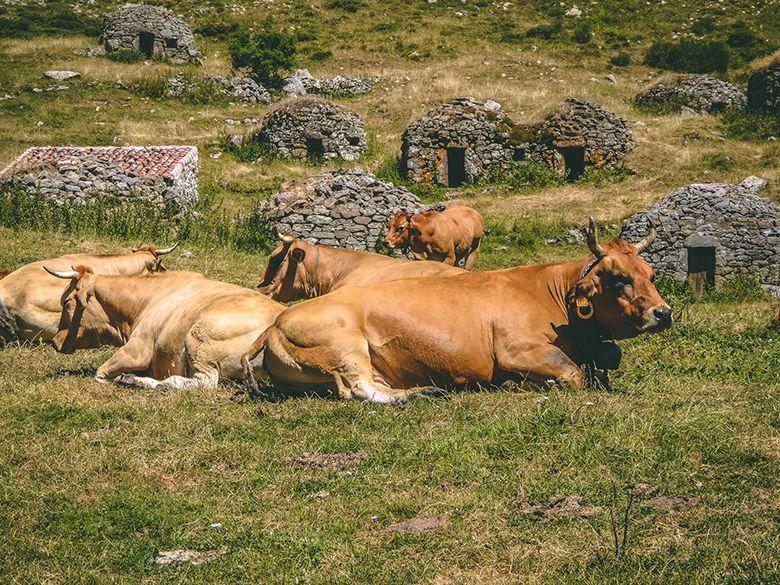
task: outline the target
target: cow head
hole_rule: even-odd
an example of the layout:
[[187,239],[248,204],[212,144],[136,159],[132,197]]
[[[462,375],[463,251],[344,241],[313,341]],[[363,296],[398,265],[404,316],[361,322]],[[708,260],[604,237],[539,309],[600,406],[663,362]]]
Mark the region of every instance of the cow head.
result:
[[275,300],[281,302],[287,302],[309,298],[311,291],[317,287],[317,259],[318,251],[317,247],[300,240],[291,233],[279,235],[280,241],[269,258],[265,272],[257,290]]
[[579,319],[592,319],[609,329],[613,339],[624,339],[634,337],[642,333],[659,332],[672,326],[672,310],[661,297],[653,284],[654,276],[653,268],[638,255],[655,240],[655,230],[637,244],[631,244],[619,238],[602,246],[598,241],[597,227],[595,219],[591,218],[586,234],[588,245],[595,258],[586,268],[586,272],[568,293],[568,301]]
[[386,233],[385,242],[390,248],[403,250],[409,247],[415,230],[413,223],[414,213],[402,210],[397,212],[393,218],[389,221],[387,235]]
[[151,245],[142,245],[132,248],[133,255],[146,255],[150,257],[145,261],[146,266],[146,272],[150,273],[161,272],[165,272],[166,268],[163,266],[161,257],[174,251],[178,247],[178,243],[166,248],[157,248]]
[[52,344],[59,353],[73,353],[78,349],[86,349],[99,347],[103,345],[122,345],[120,333],[111,323],[108,314],[95,297],[95,275],[89,268],[73,266],[71,271],[61,272],[43,267],[53,276],[71,281],[62,298],[62,310],[57,332],[52,340]]

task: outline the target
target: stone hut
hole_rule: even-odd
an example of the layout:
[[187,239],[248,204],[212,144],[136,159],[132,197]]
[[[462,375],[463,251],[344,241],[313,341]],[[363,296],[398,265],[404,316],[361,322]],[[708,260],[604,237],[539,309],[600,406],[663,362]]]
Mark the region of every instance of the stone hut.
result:
[[347,170],[337,170],[292,183],[259,205],[256,213],[262,221],[272,223],[280,234],[289,231],[309,242],[373,252],[386,231],[388,220],[399,210],[421,210],[420,201],[416,196],[404,188],[378,180],[373,174],[355,168]]
[[187,61],[200,63],[202,58],[201,53],[197,50],[192,32],[184,22],[170,11],[160,6],[145,4],[127,4],[105,16],[101,41],[108,53],[120,50],[135,50],[145,54],[147,58],[159,57],[175,61]]
[[614,166],[638,145],[626,121],[596,104],[570,98],[560,103],[554,112],[541,123],[527,128],[525,137],[516,127],[513,131],[514,141],[520,143],[525,139],[529,142],[516,145],[515,158],[519,160],[542,161],[550,168],[570,181],[575,181],[590,167]]
[[742,107],[746,104],[746,96],[732,84],[706,75],[691,74],[675,76],[658,82],[636,96],[635,101],[639,106],[666,106],[678,111],[684,106],[690,108],[695,111],[713,114],[721,112],[731,108]]
[[307,97],[294,99],[271,111],[263,118],[260,129],[253,135],[253,139],[259,142],[273,155],[288,158],[334,159],[357,160],[367,148],[367,134],[364,122],[357,114],[337,105],[321,99]]
[[148,202],[162,206],[169,205],[180,211],[192,209],[198,201],[198,177],[199,163],[197,147],[192,146],[131,146],[127,147],[39,147],[29,148],[0,173],[0,182],[13,184],[32,194],[37,194],[57,204],[82,204],[105,198],[121,203]]
[[636,241],[647,234],[649,227],[655,227],[657,234],[655,242],[642,254],[655,268],[657,272],[678,279],[689,279],[696,289],[706,284],[718,285],[739,275],[759,275],[766,284],[780,284],[780,207],[758,194],[765,181],[756,177],[750,177],[738,185],[710,183],[692,184],[679,190],[625,221],[621,236],[630,241]]
[[474,182],[490,169],[506,170],[513,161],[514,151],[509,142],[511,122],[503,112],[499,103],[489,100],[483,103],[468,97],[456,99],[433,110],[407,127],[402,136],[401,161],[402,175],[415,182],[433,183],[448,187],[457,187],[466,182]]
[[776,57],[769,65],[754,72],[748,80],[747,100],[750,107],[754,109],[780,112],[780,57]]

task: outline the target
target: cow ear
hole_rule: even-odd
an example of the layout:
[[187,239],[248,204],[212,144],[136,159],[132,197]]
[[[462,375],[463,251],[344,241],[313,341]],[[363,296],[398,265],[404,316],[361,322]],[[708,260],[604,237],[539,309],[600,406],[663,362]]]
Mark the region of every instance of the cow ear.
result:
[[588,275],[577,283],[569,292],[567,296],[567,300],[569,304],[573,309],[578,317],[582,319],[589,319],[593,316],[594,310],[592,299],[597,290],[597,279],[592,275]]
[[297,262],[302,262],[304,259],[306,254],[304,249],[299,248],[295,248],[290,253],[293,260]]

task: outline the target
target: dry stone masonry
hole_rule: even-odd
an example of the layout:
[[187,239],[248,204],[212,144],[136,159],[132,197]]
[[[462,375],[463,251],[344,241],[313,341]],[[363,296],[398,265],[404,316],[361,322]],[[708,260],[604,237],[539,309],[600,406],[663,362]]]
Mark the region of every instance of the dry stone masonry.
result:
[[772,64],[757,71],[751,75],[748,81],[748,94],[747,96],[748,104],[751,108],[760,110],[764,109],[776,112],[780,115],[780,58]]
[[160,6],[145,4],[127,4],[105,16],[101,41],[108,53],[120,50],[132,50],[144,53],[148,59],[155,57],[167,59],[173,61],[186,61],[201,63],[202,55],[196,48],[194,38],[188,26],[170,11]]
[[37,147],[28,149],[0,173],[0,181],[18,186],[31,194],[38,194],[57,204],[82,204],[105,198],[121,203],[147,202],[161,206],[172,205],[178,212],[192,209],[198,201],[198,174],[199,164],[197,147],[191,146],[130,146],[126,147]]
[[388,220],[399,210],[421,210],[419,198],[406,189],[379,180],[371,173],[356,168],[347,170],[338,170],[293,183],[261,204],[256,212],[262,220],[273,224],[278,232],[283,233],[290,231],[309,242],[362,250],[373,251],[385,233]]
[[346,77],[338,75],[328,79],[318,79],[313,77],[307,69],[299,69],[284,80],[283,90],[288,94],[300,96],[310,94],[332,97],[349,97],[369,93],[379,82],[379,77]]
[[410,125],[403,133],[401,152],[401,170],[404,176],[415,182],[433,183],[454,188],[465,182],[474,182],[490,169],[508,169],[513,160],[514,150],[508,141],[512,123],[501,109],[501,105],[495,101],[479,102],[467,96],[444,104]]
[[636,241],[645,236],[652,225],[657,231],[656,241],[642,254],[658,272],[677,279],[685,279],[688,275],[704,273],[709,284],[718,285],[740,275],[759,275],[766,284],[780,284],[780,208],[756,192],[767,182],[755,177],[750,177],[738,185],[710,183],[692,184],[676,191],[650,208],[631,217],[624,224],[622,235],[627,241]]
[[367,135],[365,126],[361,118],[355,113],[335,104],[317,98],[307,97],[294,99],[268,113],[263,119],[260,130],[252,137],[266,148],[271,155],[287,158],[308,158],[329,160],[334,159],[357,160],[367,148]]
[[198,83],[214,84],[223,95],[230,99],[243,103],[269,105],[273,99],[267,89],[248,77],[235,76],[230,78],[217,75],[206,75],[201,80],[193,79],[184,72],[180,72],[168,80],[167,96],[173,98],[183,98],[197,90]]
[[636,96],[635,100],[638,105],[645,106],[665,106],[679,110],[684,106],[688,107],[697,112],[703,112],[712,114],[724,111],[731,108],[742,107],[746,104],[746,96],[732,84],[706,75],[681,75],[660,81]]
[[[617,165],[637,144],[626,121],[598,105],[577,99],[569,98],[560,103],[552,114],[539,124],[518,132],[518,126],[513,132],[516,150],[515,159],[544,162],[550,169],[572,181],[580,177],[589,168]],[[523,144],[523,139],[529,140]]]

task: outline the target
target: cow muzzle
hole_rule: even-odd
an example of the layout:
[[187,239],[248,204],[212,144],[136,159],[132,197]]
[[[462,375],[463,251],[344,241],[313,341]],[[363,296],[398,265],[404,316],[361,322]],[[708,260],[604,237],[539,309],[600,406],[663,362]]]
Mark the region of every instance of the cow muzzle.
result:
[[642,332],[649,332],[649,333],[662,331],[671,328],[673,323],[672,308],[667,305],[660,305],[650,309],[646,312],[645,323],[641,329]]

